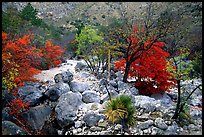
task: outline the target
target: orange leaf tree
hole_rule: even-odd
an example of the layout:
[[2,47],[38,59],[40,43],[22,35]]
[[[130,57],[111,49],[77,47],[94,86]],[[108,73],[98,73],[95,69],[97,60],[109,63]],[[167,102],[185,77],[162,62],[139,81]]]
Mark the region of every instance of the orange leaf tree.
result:
[[8,89],[16,98],[10,102],[7,102],[9,107],[10,107],[10,114],[16,117],[16,124],[20,126],[22,128],[29,132],[28,126],[26,122],[27,121],[24,121],[20,115],[24,110],[28,110],[29,109],[29,105],[28,103],[23,101],[23,99],[18,97],[17,94],[17,87],[22,86],[24,81],[34,81],[33,76],[34,75],[42,71],[38,69],[42,66],[40,66],[40,61],[44,58],[48,65],[48,68],[58,65],[60,62],[60,58],[62,54],[60,54],[64,51],[58,46],[54,46],[51,41],[47,41],[46,45],[42,48],[36,48],[36,46],[31,43],[33,36],[29,34],[30,35],[24,35],[23,37],[14,39],[10,37],[10,39],[8,34],[2,32],[2,76],[3,88]]
[[43,56],[42,55],[43,61],[43,62],[46,66],[45,65],[46,69],[48,69],[54,67],[55,67],[61,63],[61,60],[60,59],[62,55],[63,52],[64,54],[64,49],[63,49],[59,46],[55,45],[49,40],[47,40],[45,45],[46,46],[42,48],[42,52]]
[[4,86],[8,88],[7,89],[11,90],[18,86],[22,85],[24,80],[25,81],[33,81],[33,75],[34,75],[40,72],[40,67],[41,69],[40,63],[43,58],[46,63],[48,67],[48,69],[52,67],[54,67],[61,63],[60,59],[63,52],[63,50],[59,47],[61,46],[54,46],[51,41],[47,41],[44,47],[42,48],[36,48],[36,46],[31,44],[31,40],[33,39],[33,36],[29,34],[30,35],[25,35],[21,38],[17,38],[14,40],[9,40],[8,36],[9,35],[3,32],[2,33],[2,57],[3,65],[2,69],[3,81]]
[[30,39],[31,41],[32,37],[31,35],[25,35],[21,38],[18,38],[14,40],[10,40],[9,41],[8,36],[6,33],[2,32],[2,60],[3,64],[2,68],[3,82],[8,89],[11,90],[18,86],[22,85],[22,81],[33,80],[32,77],[32,76],[40,72],[41,71],[33,67],[33,64],[35,64],[35,59],[38,58],[39,58],[43,55],[35,49],[37,49],[37,48],[31,44]]
[[139,29],[134,29],[136,35],[134,35],[130,36],[127,40],[129,43],[125,51],[125,57],[115,63],[115,68],[119,70],[121,70],[125,73],[123,79],[124,82],[127,82],[127,77],[131,77],[136,79],[135,86],[137,87],[141,94],[149,95],[161,92],[166,91],[171,87],[174,86],[174,80],[172,80],[173,75],[167,70],[167,66],[171,62],[168,62],[169,53],[162,50],[162,47],[166,44],[163,42],[158,42],[156,38],[157,37],[149,38],[146,41],[142,40],[142,36],[138,34]]

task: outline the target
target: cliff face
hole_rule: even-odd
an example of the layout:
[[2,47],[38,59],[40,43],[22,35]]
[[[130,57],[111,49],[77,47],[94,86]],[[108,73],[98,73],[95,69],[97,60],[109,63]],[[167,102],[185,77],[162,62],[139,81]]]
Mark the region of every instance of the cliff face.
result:
[[[130,19],[134,19],[138,17],[144,9],[147,3],[145,2],[31,2],[32,6],[38,10],[38,16],[43,19],[47,21],[49,23],[53,23],[53,22],[58,26],[62,26],[68,24],[72,21],[79,19],[85,20],[96,23],[107,25],[109,21],[112,17],[121,18],[124,16],[128,17]],[[13,7],[15,7],[19,10],[21,10],[26,6],[28,2],[3,2],[2,5],[2,10],[6,12],[6,8],[10,5]]]

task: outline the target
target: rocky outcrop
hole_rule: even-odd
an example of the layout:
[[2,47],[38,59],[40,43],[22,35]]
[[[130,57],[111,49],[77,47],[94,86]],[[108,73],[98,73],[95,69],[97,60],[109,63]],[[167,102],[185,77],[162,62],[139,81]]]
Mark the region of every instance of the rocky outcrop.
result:
[[26,131],[21,128],[14,123],[10,121],[2,121],[2,135],[29,135]]
[[41,90],[37,87],[29,85],[24,85],[26,86],[21,87],[18,89],[19,97],[23,99],[24,101],[29,102],[30,106],[35,106],[39,104],[43,101],[43,94],[44,90]]
[[45,95],[48,99],[49,97],[49,100],[53,101],[57,101],[58,99],[61,95],[70,91],[70,88],[68,84],[61,81],[62,82],[59,82],[49,87],[47,91],[46,90]]
[[91,103],[95,102],[100,103],[100,96],[94,91],[86,91],[82,93],[82,101],[86,103]]
[[83,118],[83,119],[87,126],[91,127],[97,125],[97,124],[101,118],[101,116],[97,114],[93,113],[89,112],[91,113],[87,113]]
[[50,107],[46,105],[42,105],[34,107],[27,111],[23,113],[22,114],[23,119],[29,124],[32,129],[36,131],[41,130],[45,122],[46,121],[47,121],[52,111]]
[[73,79],[73,75],[68,69],[67,71],[60,73],[56,74],[54,77],[54,79],[56,83],[61,82],[68,83],[72,81]]
[[56,107],[55,108],[56,116],[58,123],[62,128],[70,125],[74,124],[74,122],[77,110],[78,110],[78,108],[82,103],[82,98],[80,94],[81,93],[77,93],[70,92],[66,93],[60,96],[59,101]]
[[[56,82],[48,84],[44,86],[38,83],[26,83],[20,92],[20,96],[24,98],[33,94],[36,90],[42,93],[46,96],[45,101],[40,103],[44,104],[37,107],[31,107],[31,110],[22,113],[29,125],[35,130],[41,129],[45,134],[60,135],[137,135],[169,135],[192,134],[196,133],[201,134],[200,130],[202,126],[202,109],[198,107],[202,106],[201,99],[202,95],[198,89],[189,101],[190,105],[190,110],[191,122],[181,123],[178,125],[175,121],[171,119],[174,113],[176,105],[174,98],[170,97],[172,91],[176,97],[176,89],[171,89],[171,92],[162,94],[157,94],[150,96],[144,96],[139,94],[139,92],[132,83],[126,83],[122,82],[122,75],[120,72],[116,72],[117,77],[107,81],[104,79],[99,80],[92,74],[84,68],[78,72],[74,71],[75,64],[77,64],[77,60],[73,63],[70,62],[69,68],[75,76],[67,77],[66,73],[60,74],[59,78],[55,78]],[[108,93],[105,84],[106,84],[112,98],[114,98],[123,94],[130,96],[136,109],[136,125],[130,128],[128,132],[126,130],[122,134],[122,123],[112,124],[106,119],[104,115],[106,104],[109,99]],[[2,121],[11,121],[16,120],[9,116],[9,108],[4,108],[2,111]],[[65,70],[65,68],[60,68],[60,70]],[[50,112],[51,110],[55,111]],[[8,130],[6,131],[13,132]],[[28,90],[28,92],[24,91]]]
[[77,62],[76,66],[74,67],[75,69],[75,71],[80,71],[87,67],[87,65],[85,63],[81,62]]
[[71,83],[70,81],[70,85],[69,83],[71,91],[76,92],[78,92],[83,93],[84,91],[89,90],[89,85],[84,83],[81,83],[76,81],[72,81]]

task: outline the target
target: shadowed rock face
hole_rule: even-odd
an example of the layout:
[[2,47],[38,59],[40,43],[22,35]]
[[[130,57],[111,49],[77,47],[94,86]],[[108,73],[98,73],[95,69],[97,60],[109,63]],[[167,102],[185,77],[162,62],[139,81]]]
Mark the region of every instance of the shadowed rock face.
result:
[[2,121],[2,135],[28,135],[28,133],[14,123],[10,121]]
[[72,81],[73,79],[73,75],[68,69],[67,71],[60,73],[56,74],[54,77],[54,79],[56,83],[61,82],[68,83]]
[[54,85],[50,87],[49,88],[45,93],[45,97],[46,96],[52,101],[57,101],[58,98],[63,94],[69,91],[70,91],[70,87],[69,86],[67,83],[60,82],[58,83],[57,83]]
[[29,102],[30,107],[31,106],[35,106],[39,104],[43,101],[43,94],[44,90],[40,90],[40,88],[34,86],[28,85],[21,87],[18,89],[19,96],[21,99],[22,97],[24,101]]
[[50,107],[46,105],[39,105],[41,106],[37,106],[32,108],[28,111],[24,112],[22,115],[23,119],[30,125],[32,129],[38,131],[36,130],[41,130],[46,120],[48,120],[49,116],[50,116],[51,112],[52,111]]

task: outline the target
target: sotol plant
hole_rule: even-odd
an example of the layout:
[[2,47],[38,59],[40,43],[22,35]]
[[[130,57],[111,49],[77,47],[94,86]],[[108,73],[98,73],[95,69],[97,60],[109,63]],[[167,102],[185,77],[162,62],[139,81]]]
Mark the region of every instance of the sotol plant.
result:
[[130,97],[126,95],[122,95],[118,97],[111,100],[107,103],[105,114],[106,118],[113,123],[121,123],[123,129],[127,128],[129,126],[134,126],[136,121],[135,117],[134,116],[135,112],[135,108],[132,103]]

